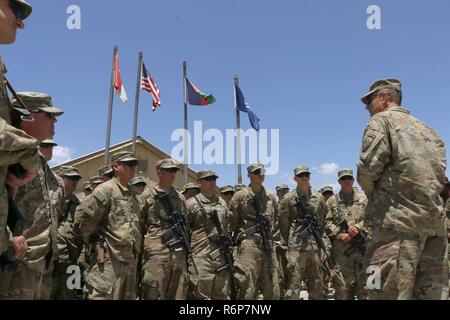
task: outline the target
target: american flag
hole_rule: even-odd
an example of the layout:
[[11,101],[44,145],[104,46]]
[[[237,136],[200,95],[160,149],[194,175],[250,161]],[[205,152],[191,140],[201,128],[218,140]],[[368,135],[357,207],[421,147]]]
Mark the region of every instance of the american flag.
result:
[[160,92],[154,80],[150,74],[147,71],[144,63],[142,64],[141,77],[141,90],[144,90],[151,93],[153,100],[153,106],[152,110],[155,111],[158,106],[160,106]]

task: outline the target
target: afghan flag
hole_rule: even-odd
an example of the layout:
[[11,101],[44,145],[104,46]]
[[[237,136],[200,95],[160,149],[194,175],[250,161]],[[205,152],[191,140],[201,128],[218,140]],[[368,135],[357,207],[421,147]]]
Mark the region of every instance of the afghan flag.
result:
[[188,99],[188,103],[191,105],[208,105],[213,103],[216,101],[213,95],[212,94],[208,95],[207,95],[203,93],[193,84],[186,78],[187,95]]

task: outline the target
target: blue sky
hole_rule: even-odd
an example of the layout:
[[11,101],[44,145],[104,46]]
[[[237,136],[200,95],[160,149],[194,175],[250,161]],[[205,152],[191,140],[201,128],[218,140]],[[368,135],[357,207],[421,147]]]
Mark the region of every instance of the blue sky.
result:
[[[34,9],[32,16],[25,21],[27,29],[19,31],[15,46],[2,46],[1,51],[10,72],[8,76],[18,91],[40,91],[50,93],[56,105],[66,111],[58,121],[55,139],[64,149],[57,154],[63,158],[73,158],[103,148],[105,144],[106,120],[113,45],[118,45],[122,77],[130,102],[124,106],[115,95],[111,144],[131,139],[138,50],[142,50],[147,68],[160,87],[162,104],[157,112],[151,112],[151,96],[146,93],[141,94],[139,134],[169,154],[176,143],[170,140],[172,132],[183,125],[182,61],[187,60],[189,79],[203,91],[212,93],[218,101],[209,107],[189,107],[189,121],[191,128],[194,120],[203,121],[203,128],[233,129],[235,125],[232,79],[238,73],[245,97],[260,118],[262,128],[280,130],[280,172],[276,175],[266,177],[266,185],[273,190],[277,183],[292,182],[292,168],[304,163],[313,169],[311,183],[316,188],[336,181],[336,168],[355,167],[368,114],[359,100],[373,80],[388,77],[398,78],[403,82],[404,104],[417,117],[436,129],[446,143],[450,142],[448,95],[450,83],[449,1],[416,1],[410,0],[378,1],[308,1],[226,0],[110,1],[65,0],[31,1]],[[73,3],[81,7],[81,30],[68,30],[66,8]],[[377,4],[381,10],[381,30],[369,30],[366,25],[367,6]],[[234,184],[236,180],[236,167],[232,165],[212,165],[220,177],[219,184]],[[242,128],[250,128],[246,115],[242,115]],[[203,165],[193,165],[193,169],[202,169]]]

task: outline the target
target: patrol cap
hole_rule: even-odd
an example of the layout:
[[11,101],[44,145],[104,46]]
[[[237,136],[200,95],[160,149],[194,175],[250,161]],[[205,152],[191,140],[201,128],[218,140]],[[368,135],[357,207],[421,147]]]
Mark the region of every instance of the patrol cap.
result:
[[19,7],[21,16],[19,17],[23,20],[24,20],[31,14],[32,10],[32,6],[24,0],[12,0],[12,3],[14,3]]
[[[64,113],[62,110],[57,108],[53,106],[51,97],[45,93],[35,92],[18,92],[17,94],[23,102],[27,108],[31,111],[40,111],[52,114],[56,116],[60,116]],[[22,107],[16,99],[12,99],[12,104],[15,110]]]
[[276,192],[278,192],[282,190],[289,190],[289,186],[286,184],[279,184],[281,185],[277,185],[276,188]]
[[348,168],[344,168],[344,169],[338,171],[338,179],[340,179],[346,176],[350,176],[350,177],[354,178],[352,169]]
[[164,169],[169,169],[174,168],[180,170],[180,164],[175,160],[171,158],[168,158],[160,160],[156,163],[156,168],[157,170]]
[[76,167],[70,166],[61,166],[58,172],[61,176],[66,177],[77,177],[80,179],[82,178],[80,174],[79,175],[79,171]]
[[362,103],[363,102],[366,106],[370,100],[370,96],[380,89],[390,88],[395,90],[401,93],[402,91],[401,87],[401,83],[399,80],[395,79],[381,79],[383,80],[378,80],[372,83],[369,88],[369,92],[364,95],[361,99]]
[[132,178],[129,182],[129,186],[133,186],[138,184],[142,184],[147,185],[147,183],[143,177],[139,176]]
[[255,164],[250,164],[247,168],[248,175],[249,174],[256,172],[254,171],[260,170],[260,175],[264,175],[265,173],[265,169],[263,164],[257,163]]
[[186,191],[191,190],[197,190],[199,193],[200,188],[199,188],[198,184],[192,183],[187,183],[186,185],[185,183],[182,193],[183,195]]
[[40,146],[42,146],[46,147],[50,145],[51,146],[57,146],[57,143],[53,142],[55,141],[51,139],[46,139],[39,143]]
[[83,184],[83,190],[92,191],[92,188],[89,181],[84,181]]
[[209,177],[215,177],[217,179],[218,177],[213,170],[205,169],[203,170],[198,171],[197,176],[197,178],[198,180],[203,179]]
[[235,188],[235,192],[237,192],[247,187],[245,184],[239,184],[235,185],[234,190]]
[[98,174],[100,178],[101,177],[105,175],[107,175],[113,172],[113,170],[111,166],[109,165],[105,165],[101,166],[98,170]]
[[322,193],[326,192],[334,192],[334,191],[332,186],[325,186],[320,189],[320,193],[324,194]]
[[233,186],[231,185],[226,185],[222,187],[221,186],[220,191],[221,193],[225,193],[230,192],[234,193],[235,192]]
[[122,162],[134,162],[139,163],[139,162],[132,152],[125,151],[120,151],[122,152],[118,152],[112,155],[111,159],[111,163],[114,164]]
[[99,178],[101,177],[97,176],[91,176],[89,180],[90,184],[94,185],[98,185],[104,182]]
[[302,173],[310,173],[310,171],[308,167],[304,166],[299,166],[294,169],[294,175],[296,175],[296,176]]

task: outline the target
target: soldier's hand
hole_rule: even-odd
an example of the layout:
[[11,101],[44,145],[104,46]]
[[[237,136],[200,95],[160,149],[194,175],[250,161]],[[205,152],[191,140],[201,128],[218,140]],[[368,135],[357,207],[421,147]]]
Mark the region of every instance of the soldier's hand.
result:
[[11,195],[12,199],[14,200],[18,189],[19,187],[24,185],[32,181],[37,174],[37,170],[36,167],[31,167],[33,168],[28,169],[25,176],[21,178],[19,178],[15,175],[11,173],[8,173],[6,179],[6,184],[10,187]]
[[350,240],[351,242],[352,236],[347,233],[343,234],[340,238],[340,240],[344,242],[344,243],[348,243]]
[[26,240],[24,236],[18,236],[20,237],[15,237],[11,240],[10,241],[10,246],[14,251],[14,255],[16,260],[19,260],[23,258],[26,253],[28,249],[28,245]]
[[359,229],[353,226],[354,227],[349,228],[348,233],[351,237],[353,237],[357,234],[359,233]]

